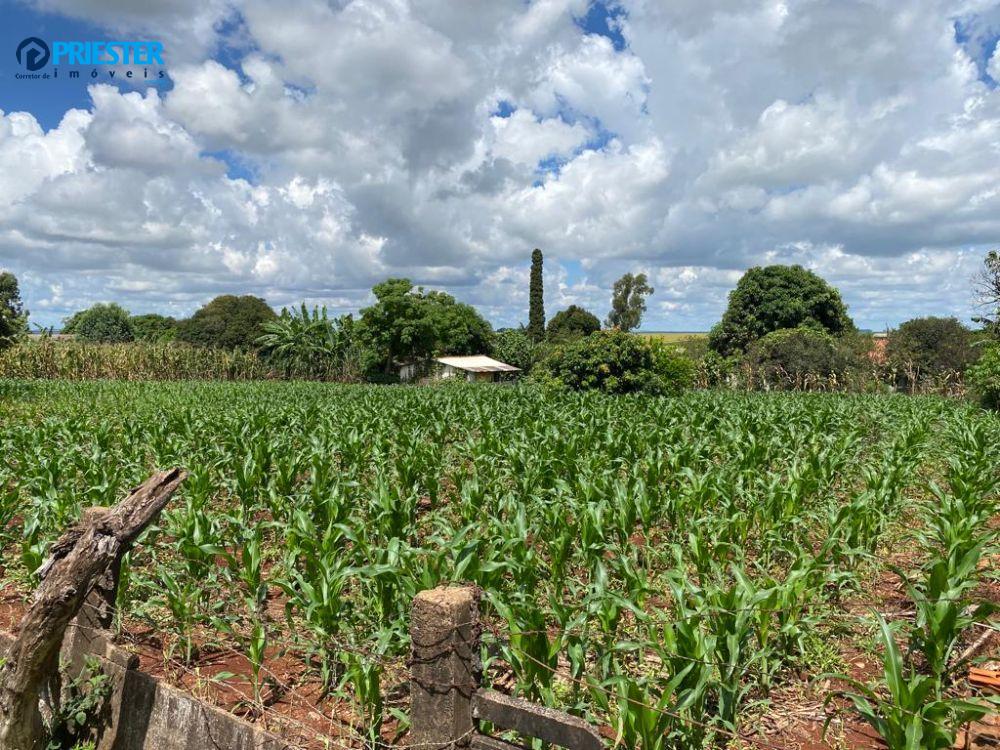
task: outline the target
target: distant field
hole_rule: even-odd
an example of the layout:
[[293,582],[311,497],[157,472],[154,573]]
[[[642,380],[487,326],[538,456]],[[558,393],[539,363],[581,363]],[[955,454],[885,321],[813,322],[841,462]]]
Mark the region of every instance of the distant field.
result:
[[660,339],[671,342],[680,341],[687,339],[698,339],[708,337],[708,332],[663,331],[641,331],[637,334],[648,337]]

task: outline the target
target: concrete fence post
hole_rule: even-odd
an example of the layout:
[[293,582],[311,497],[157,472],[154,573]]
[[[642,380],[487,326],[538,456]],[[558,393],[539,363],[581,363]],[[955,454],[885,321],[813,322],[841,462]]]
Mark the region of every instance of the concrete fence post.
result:
[[476,587],[441,587],[421,592],[414,598],[411,614],[411,711],[412,745],[421,745],[421,750],[440,750],[470,747],[473,731],[472,697],[479,686],[481,667],[480,658],[479,591]]

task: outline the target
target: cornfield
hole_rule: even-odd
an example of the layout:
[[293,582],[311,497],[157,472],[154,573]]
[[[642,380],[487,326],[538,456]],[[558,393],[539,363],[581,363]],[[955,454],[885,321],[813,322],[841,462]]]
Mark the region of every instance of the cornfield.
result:
[[998,601],[996,531],[1000,417],[944,399],[879,395],[695,392],[676,399],[545,393],[525,386],[498,388],[459,385],[431,389],[272,382],[240,383],[32,382],[1,380],[0,536],[5,591],[11,596],[28,591],[52,541],[89,506],[112,504],[155,467],[182,465],[191,472],[179,495],[124,566],[118,608],[122,633],[153,630],[164,664],[212,675],[205,657],[225,649],[242,655],[243,674],[216,674],[214,679],[245,684],[252,716],[275,704],[275,665],[315,688],[317,706],[349,705],[360,744],[378,744],[406,731],[406,713],[390,690],[406,669],[408,608],[415,593],[452,580],[481,586],[487,622],[486,677],[513,692],[607,725],[628,748],[723,746],[734,735],[752,735],[795,694],[828,706],[830,743],[846,721],[865,722],[892,747],[949,747],[962,723],[987,713],[986,703],[965,693],[960,655],[982,626],[997,627],[989,603]]
[[159,344],[147,343],[97,344],[85,342],[46,339],[39,341],[24,342],[0,352],[0,377],[25,379],[110,380],[258,380],[278,376],[256,353],[191,347],[172,343]]
[[360,373],[345,372],[345,367],[331,361],[328,368],[314,367],[307,372],[293,371],[253,351],[228,350],[196,347],[175,343],[157,343],[137,342],[117,344],[99,344],[79,341],[45,339],[38,341],[22,342],[8,349],[0,350],[0,378],[37,379],[150,381],[155,380],[203,380],[242,381],[296,378],[335,381],[360,379]]

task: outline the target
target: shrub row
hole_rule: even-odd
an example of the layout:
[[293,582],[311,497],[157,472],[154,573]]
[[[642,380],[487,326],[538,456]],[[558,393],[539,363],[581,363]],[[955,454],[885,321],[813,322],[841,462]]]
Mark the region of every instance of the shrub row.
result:
[[577,390],[598,390],[613,394],[641,392],[656,395],[675,395],[694,383],[694,363],[680,353],[678,349],[660,342],[616,330],[599,332],[552,347],[535,369],[531,377],[547,386]]

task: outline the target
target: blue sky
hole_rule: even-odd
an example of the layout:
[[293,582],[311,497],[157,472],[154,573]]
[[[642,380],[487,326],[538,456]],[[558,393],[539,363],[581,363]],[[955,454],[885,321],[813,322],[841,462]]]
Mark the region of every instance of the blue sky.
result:
[[[348,312],[366,304],[373,282],[401,275],[473,303],[499,327],[526,318],[528,262],[534,246],[546,253],[546,310],[581,304],[604,317],[614,279],[626,271],[646,272],[655,288],[644,328],[702,330],[717,320],[740,273],[754,264],[803,263],[839,286],[859,325],[878,329],[921,314],[973,316],[972,278],[986,250],[1000,243],[1000,54],[1000,4],[988,1],[740,0],[725,4],[499,0],[482,6],[445,0],[354,0],[337,4],[318,0],[190,0],[122,5],[114,0],[3,2],[0,78],[0,265],[18,274],[35,322],[48,325],[93,302],[116,300],[134,311],[185,315],[218,293],[257,293],[277,307],[302,301]],[[27,35],[49,40],[158,40],[164,42],[167,79],[137,82],[117,77],[18,81],[13,50]]]

